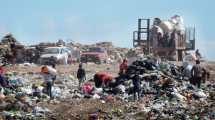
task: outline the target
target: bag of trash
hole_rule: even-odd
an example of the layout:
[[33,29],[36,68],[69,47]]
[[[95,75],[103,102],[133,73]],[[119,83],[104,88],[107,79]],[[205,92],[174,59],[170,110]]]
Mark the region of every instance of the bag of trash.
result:
[[154,32],[160,33],[161,37],[163,37],[164,33],[163,29],[159,26],[154,25],[152,29]]
[[95,88],[94,91],[94,93],[98,94],[102,94],[103,92],[103,88]]
[[200,98],[207,98],[207,95],[201,90],[198,91],[193,94],[197,96]]
[[117,86],[117,87],[119,91],[119,92],[124,93],[125,93],[126,89],[125,86],[120,84],[120,85]]
[[51,67],[52,66],[47,66],[49,73],[53,75],[57,75],[57,70]]
[[58,87],[54,86],[52,89],[52,96],[55,98],[59,98],[61,95],[61,89]]
[[83,93],[87,94],[91,94],[93,89],[93,86],[89,83],[85,83],[82,87]]
[[160,29],[161,27],[165,33],[169,33],[173,31],[174,29],[174,25],[169,21],[162,21],[159,25]]
[[97,94],[94,94],[93,97],[93,99],[100,99],[102,97]]

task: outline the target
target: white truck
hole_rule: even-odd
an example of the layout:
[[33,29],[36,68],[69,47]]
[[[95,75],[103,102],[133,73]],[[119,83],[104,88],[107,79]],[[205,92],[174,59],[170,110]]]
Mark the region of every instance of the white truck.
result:
[[60,64],[66,64],[68,63],[68,59],[70,55],[71,57],[72,51],[70,48],[66,47],[48,47],[46,48],[45,48],[40,57],[40,64],[45,64],[49,62],[51,58],[52,59],[54,58],[57,63]]

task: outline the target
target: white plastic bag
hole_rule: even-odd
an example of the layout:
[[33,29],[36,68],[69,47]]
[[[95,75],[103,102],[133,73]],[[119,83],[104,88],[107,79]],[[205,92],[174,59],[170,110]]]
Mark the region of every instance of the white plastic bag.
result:
[[47,66],[49,73],[53,75],[57,75],[57,70],[49,66]]
[[159,25],[160,29],[161,27],[162,29],[165,33],[169,33],[173,31],[174,29],[174,25],[169,21],[162,21]]

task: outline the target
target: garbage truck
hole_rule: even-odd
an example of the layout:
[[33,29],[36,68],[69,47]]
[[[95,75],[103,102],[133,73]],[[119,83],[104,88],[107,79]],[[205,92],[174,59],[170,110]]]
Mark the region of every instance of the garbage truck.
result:
[[150,24],[151,20],[149,19],[138,19],[138,30],[133,32],[133,46],[136,47],[141,47],[144,53],[147,54],[152,54],[159,57],[170,60],[182,61],[184,56],[186,52],[191,50],[195,50],[195,27],[189,27],[185,26],[184,21],[182,17],[178,15],[174,15],[174,16],[167,20],[162,20],[159,18],[154,18],[153,22],[154,23]]

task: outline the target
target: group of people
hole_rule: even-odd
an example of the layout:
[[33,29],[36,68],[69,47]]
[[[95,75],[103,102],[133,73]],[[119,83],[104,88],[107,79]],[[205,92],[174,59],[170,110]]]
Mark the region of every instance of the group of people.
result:
[[[116,78],[115,78],[110,74],[106,72],[98,72],[96,73],[95,74],[93,80],[94,80],[95,86],[96,88],[105,87],[110,87],[112,84],[114,79],[116,79]],[[134,99],[139,98],[140,96],[140,88],[141,90],[140,86],[141,80],[139,76],[139,75],[136,74],[136,75],[132,77],[133,89],[134,95]],[[119,76],[118,78],[121,78],[119,80],[124,79],[128,79],[126,78],[126,74],[128,67],[128,63],[127,59],[124,59],[122,63],[119,66]],[[85,79],[86,81],[86,73],[82,66],[82,63],[81,65],[80,63],[79,68],[77,72],[77,77],[79,81],[79,87],[81,86],[84,81]],[[115,84],[119,83],[119,82],[117,79],[115,82]]]
[[[48,96],[49,95],[51,99],[53,99],[52,92],[52,87],[56,78],[57,72],[55,68],[55,64],[50,64],[51,66],[46,65],[41,67],[41,73],[42,73],[45,85],[45,89]],[[200,87],[202,82],[205,82],[206,79],[204,78],[209,78],[209,72],[208,72],[200,65],[200,61],[198,60],[197,60],[191,71],[191,76],[190,83],[197,86],[199,89]],[[120,81],[116,78],[115,78],[110,74],[106,72],[98,72],[94,74],[93,80],[96,88],[107,87],[109,87],[113,81],[116,83]],[[134,99],[139,98],[140,98],[141,84],[141,79],[138,73],[134,74],[130,79],[132,80],[133,88]],[[80,62],[77,72],[77,76],[79,84],[79,88],[81,88],[86,80],[86,72],[81,63]],[[120,78],[124,80],[127,79],[126,73],[128,68],[128,62],[125,58],[119,66],[119,74],[118,78]],[[9,85],[7,81],[3,78],[3,69],[4,68],[0,67],[0,82],[1,86],[5,87],[9,87]]]
[[[209,80],[210,74],[202,65],[200,65],[200,60],[196,60],[196,64],[192,67],[191,74],[190,83],[198,87],[199,88],[201,87],[201,83],[205,83],[208,78]],[[99,88],[100,87],[106,87],[110,85],[114,79],[115,79],[115,82],[120,82],[116,80],[118,79],[116,78],[114,78],[111,74],[104,72],[96,72],[93,79],[95,84],[95,87]],[[133,87],[133,91],[134,99],[138,99],[140,98],[141,86],[141,79],[138,72],[135,75],[130,78],[128,78],[132,80]],[[120,63],[119,70],[119,74],[118,78],[120,78],[126,80],[127,78],[126,74],[128,67],[128,62],[125,58],[121,64]],[[84,69],[83,70],[82,65],[79,65],[79,68],[77,73],[77,77],[79,80],[79,87],[86,79],[86,73]]]

